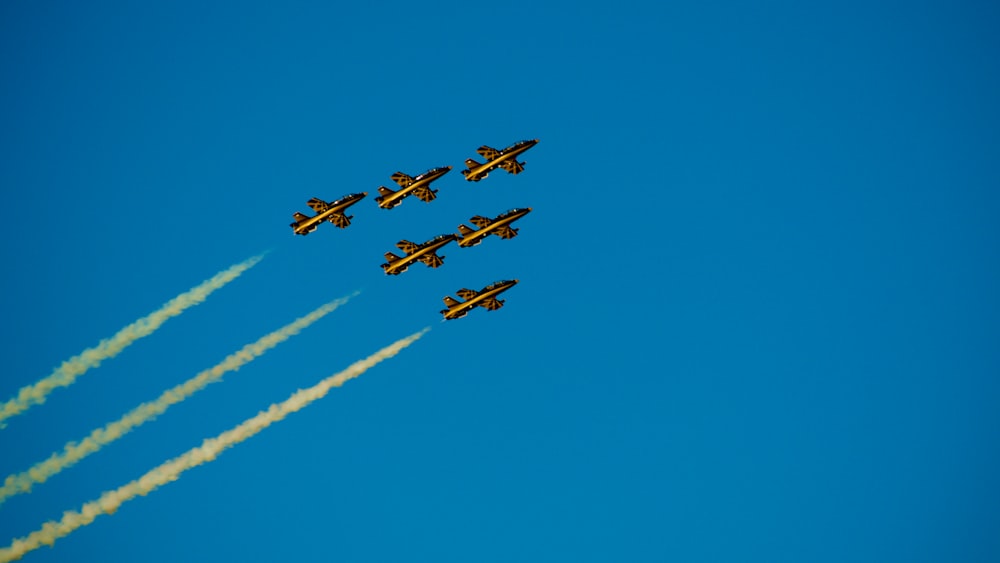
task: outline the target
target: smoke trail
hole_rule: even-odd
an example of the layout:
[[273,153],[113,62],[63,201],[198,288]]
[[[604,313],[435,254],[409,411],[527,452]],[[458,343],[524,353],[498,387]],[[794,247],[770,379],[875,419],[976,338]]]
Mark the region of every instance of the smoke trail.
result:
[[102,340],[99,344],[64,362],[48,376],[33,384],[21,388],[16,397],[8,401],[0,407],[0,428],[5,427],[7,419],[19,414],[31,407],[45,402],[47,395],[57,388],[69,386],[81,375],[90,369],[99,366],[103,360],[114,357],[135,341],[152,333],[170,318],[178,315],[188,308],[202,302],[213,292],[236,278],[264,258],[262,254],[235,265],[221,272],[185,293],[181,294],[165,304],[158,310],[132,323],[121,330],[111,338]]
[[103,493],[99,498],[83,505],[79,512],[65,512],[60,520],[47,522],[39,529],[25,537],[13,540],[9,547],[0,549],[0,563],[4,563],[20,558],[25,554],[44,545],[53,545],[55,541],[92,522],[101,514],[112,514],[124,503],[140,495],[145,495],[165,484],[177,479],[184,471],[213,460],[226,449],[253,436],[273,423],[325,396],[331,388],[340,386],[347,381],[360,375],[383,360],[390,358],[417,340],[428,331],[430,327],[397,341],[310,388],[296,392],[284,402],[272,405],[265,411],[214,438],[206,439],[201,445],[155,468],[139,478],[115,490]]
[[220,380],[225,373],[236,370],[293,336],[347,302],[356,294],[333,301],[246,346],[225,358],[221,363],[198,374],[189,380],[166,391],[154,401],[141,404],[118,420],[92,431],[89,436],[79,442],[68,442],[61,452],[55,452],[46,460],[36,464],[26,471],[8,476],[0,490],[0,505],[8,498],[17,494],[29,492],[34,485],[43,483],[53,476],[155,417],[163,413],[172,405],[182,401],[209,385]]

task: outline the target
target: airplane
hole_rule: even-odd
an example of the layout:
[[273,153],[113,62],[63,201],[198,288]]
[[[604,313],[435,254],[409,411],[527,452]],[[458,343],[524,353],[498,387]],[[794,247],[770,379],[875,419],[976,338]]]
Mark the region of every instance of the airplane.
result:
[[299,212],[293,214],[295,221],[290,225],[296,235],[306,235],[313,231],[325,220],[330,222],[341,228],[347,228],[353,216],[344,215],[344,210],[367,196],[367,192],[346,195],[338,200],[328,203],[317,198],[310,199],[307,203],[318,214],[313,217],[309,217]]
[[521,141],[499,151],[488,146],[482,146],[476,151],[487,161],[482,164],[473,159],[466,160],[467,170],[461,171],[467,180],[477,182],[486,177],[491,170],[499,167],[511,174],[518,174],[524,170],[524,163],[516,161],[516,157],[538,143],[538,139]]
[[438,236],[420,245],[404,240],[400,241],[395,245],[407,254],[403,257],[399,257],[390,252],[385,254],[387,263],[381,265],[387,275],[397,275],[406,271],[413,262],[420,261],[432,268],[437,268],[443,264],[444,256],[438,256],[435,251],[452,241],[457,240],[457,235],[450,233]]
[[414,178],[401,172],[397,172],[390,177],[401,187],[397,192],[383,186],[378,187],[380,195],[374,199],[380,208],[391,209],[400,203],[402,199],[411,194],[415,195],[424,202],[429,202],[435,199],[438,190],[429,189],[430,183],[439,178],[451,170],[451,165],[432,169]]
[[493,219],[480,216],[474,216],[469,220],[480,229],[474,230],[464,224],[458,226],[461,237],[458,241],[459,247],[467,247],[479,245],[485,237],[493,233],[504,239],[510,239],[517,235],[519,229],[511,228],[509,224],[529,213],[533,208],[513,208]]
[[450,320],[464,317],[470,311],[477,306],[485,307],[489,312],[501,308],[506,301],[496,299],[496,296],[517,284],[519,280],[509,280],[499,281],[487,286],[478,292],[467,289],[461,289],[457,291],[457,296],[465,301],[460,302],[447,295],[443,300],[448,308],[440,311],[444,316],[444,320]]

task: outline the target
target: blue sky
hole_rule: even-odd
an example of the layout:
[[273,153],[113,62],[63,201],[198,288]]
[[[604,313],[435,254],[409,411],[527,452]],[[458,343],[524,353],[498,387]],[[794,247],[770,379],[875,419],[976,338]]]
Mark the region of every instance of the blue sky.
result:
[[[291,5],[104,2],[85,6],[66,3],[0,7],[0,183],[6,204],[0,242],[0,334],[7,363],[0,389],[4,401],[66,359],[232,264],[270,250],[254,269],[0,430],[0,471],[14,473],[327,301],[361,290],[357,298],[286,343],[57,477],[0,507],[0,536],[19,537],[402,337],[431,325],[423,340],[322,400],[169,484],[23,560],[462,561],[993,561],[1000,557],[998,461],[998,228],[998,9],[983,2],[687,4],[613,3]],[[400,238],[421,242],[480,215],[533,206],[514,240],[489,239],[476,248],[445,247],[445,266],[386,277],[378,266]],[[524,174],[468,183],[458,171],[480,144],[501,147],[535,137]],[[326,225],[307,237],[294,237],[287,223],[311,196],[328,199],[368,190],[348,230]],[[391,211],[376,208],[373,192],[397,170],[412,174],[452,164],[432,204],[410,199]],[[442,296],[518,277],[503,309],[442,324]]]

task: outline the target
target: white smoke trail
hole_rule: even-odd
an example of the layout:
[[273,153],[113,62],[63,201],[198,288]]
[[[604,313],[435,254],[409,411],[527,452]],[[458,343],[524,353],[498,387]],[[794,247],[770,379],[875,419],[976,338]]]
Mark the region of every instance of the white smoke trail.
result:
[[340,386],[347,381],[360,375],[381,361],[392,357],[417,340],[428,331],[430,327],[397,341],[372,355],[351,365],[346,369],[323,380],[313,387],[295,392],[290,398],[281,403],[273,404],[265,411],[214,438],[206,439],[201,445],[155,468],[139,478],[115,490],[106,492],[97,499],[83,505],[78,512],[67,511],[60,520],[46,522],[41,528],[22,538],[13,540],[10,546],[0,549],[0,563],[4,563],[21,558],[25,554],[44,545],[53,545],[55,541],[92,522],[101,514],[112,514],[124,503],[138,496],[147,494],[161,486],[177,479],[184,471],[213,460],[225,450],[253,436],[275,422],[325,396],[331,388]]
[[99,366],[103,360],[114,357],[135,341],[152,333],[169,319],[180,314],[188,308],[202,302],[214,291],[224,286],[263,259],[264,255],[259,255],[228,268],[190,290],[176,297],[165,304],[158,310],[130,324],[110,338],[102,340],[99,344],[64,362],[48,376],[33,384],[21,388],[16,397],[8,401],[0,407],[0,428],[6,427],[6,420],[25,411],[30,407],[44,403],[47,397],[54,389],[71,385],[81,375],[90,369]]
[[53,476],[73,465],[87,456],[98,451],[104,446],[120,438],[135,428],[164,413],[169,407],[186,399],[207,386],[220,380],[225,373],[237,370],[279,344],[290,338],[347,302],[354,295],[335,300],[246,346],[225,358],[221,363],[198,374],[189,380],[166,391],[154,401],[141,404],[118,420],[92,431],[89,436],[79,442],[68,442],[61,452],[55,452],[47,459],[20,473],[8,476],[0,489],[0,505],[8,498],[17,494],[30,492],[34,485],[43,483]]

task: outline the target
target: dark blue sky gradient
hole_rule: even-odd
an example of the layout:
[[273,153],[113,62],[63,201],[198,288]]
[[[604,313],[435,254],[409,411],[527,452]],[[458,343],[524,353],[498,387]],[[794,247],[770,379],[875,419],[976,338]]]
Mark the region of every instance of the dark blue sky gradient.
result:
[[[810,3],[559,3],[347,4],[173,3],[168,7],[107,3],[0,6],[0,179],[6,212],[0,224],[0,339],[7,362],[0,393],[4,401],[66,359],[232,264],[269,249],[269,257],[239,279],[0,430],[0,472],[14,473],[327,301],[361,289],[357,298],[290,341],[36,489],[0,505],[0,541],[21,536],[407,334],[432,325],[431,332],[403,353],[208,464],[23,560],[166,561],[996,561],[1000,556],[999,415],[1000,254],[998,8],[988,2]],[[479,216],[530,206],[517,238],[444,249],[445,266],[385,277],[378,266],[400,238],[421,242]],[[346,231],[326,225],[307,237],[294,237],[287,223],[311,196],[328,199],[368,190]],[[432,204],[409,199],[392,211],[378,209],[372,197],[397,169],[411,174],[452,164]],[[519,177],[497,172],[476,185],[458,172],[481,144],[498,147],[537,137]],[[503,309],[441,324],[443,295],[519,277]]]

